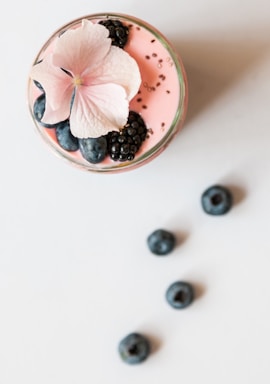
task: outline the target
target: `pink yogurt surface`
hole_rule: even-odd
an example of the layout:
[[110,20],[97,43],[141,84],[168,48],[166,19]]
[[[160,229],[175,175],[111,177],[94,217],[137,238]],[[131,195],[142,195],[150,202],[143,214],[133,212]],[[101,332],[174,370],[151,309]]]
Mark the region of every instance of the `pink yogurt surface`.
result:
[[[179,110],[180,99],[186,96],[180,94],[180,81],[175,62],[165,46],[159,41],[158,37],[146,28],[141,25],[121,19],[121,17],[116,18],[120,20],[125,24],[129,26],[129,38],[127,43],[124,48],[137,62],[140,70],[142,81],[138,94],[130,101],[130,110],[134,110],[140,114],[144,120],[148,130],[148,136],[136,154],[134,161],[159,144],[166,134],[177,117]],[[58,145],[54,129],[41,127],[38,129],[42,132],[42,136],[46,135],[45,139],[50,142],[57,151],[65,155],[67,158],[83,165],[89,166],[89,164],[82,156],[79,150],[75,152],[67,152]],[[34,102],[41,92],[31,81],[29,94],[30,104],[30,108],[33,108]],[[54,42],[58,37],[57,33],[54,38],[40,53],[36,61],[41,59],[53,49]],[[108,155],[105,160],[98,164],[95,164],[95,168],[104,168],[119,164],[118,162],[111,160]],[[183,83],[185,80],[185,74],[183,73]],[[121,163],[122,166],[130,162]],[[91,20],[93,22],[98,22],[99,20]],[[182,71],[181,65],[177,62]],[[183,108],[185,111],[185,104]],[[180,118],[183,120],[184,116]]]

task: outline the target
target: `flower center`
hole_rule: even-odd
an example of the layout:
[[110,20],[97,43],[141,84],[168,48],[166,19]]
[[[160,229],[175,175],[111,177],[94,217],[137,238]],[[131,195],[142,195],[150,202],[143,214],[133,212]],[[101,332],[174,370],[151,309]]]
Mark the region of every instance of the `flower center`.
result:
[[81,77],[79,76],[75,76],[73,80],[75,86],[79,86],[83,84],[83,81]]

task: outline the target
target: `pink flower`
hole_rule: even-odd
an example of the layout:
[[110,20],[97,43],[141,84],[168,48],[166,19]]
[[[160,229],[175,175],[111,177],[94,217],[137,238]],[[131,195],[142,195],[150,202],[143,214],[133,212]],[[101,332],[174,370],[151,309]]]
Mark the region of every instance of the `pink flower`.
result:
[[53,52],[44,57],[42,61],[33,66],[30,77],[41,84],[46,94],[46,104],[42,122],[49,124],[54,124],[69,118],[71,131],[74,136],[79,138],[98,137],[114,130],[120,130],[126,123],[129,111],[129,101],[137,94],[141,81],[141,77],[137,63],[129,54],[122,49],[111,45],[111,40],[108,36],[109,32],[105,27],[99,24],[95,24],[88,20],[84,19],[80,27],[68,30],[57,38]]

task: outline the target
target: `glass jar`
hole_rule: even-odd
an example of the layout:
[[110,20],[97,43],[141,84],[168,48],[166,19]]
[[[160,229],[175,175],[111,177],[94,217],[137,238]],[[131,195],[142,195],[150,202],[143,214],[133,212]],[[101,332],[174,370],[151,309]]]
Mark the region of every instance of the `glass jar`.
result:
[[118,20],[128,27],[128,41],[123,49],[136,60],[141,74],[141,84],[138,92],[129,104],[130,111],[134,111],[142,117],[147,129],[147,135],[132,160],[112,160],[109,154],[100,163],[93,163],[88,161],[83,157],[80,149],[70,151],[65,149],[60,145],[55,132],[55,126],[44,125],[37,116],[34,106],[37,99],[43,91],[41,86],[29,78],[28,91],[28,99],[30,111],[37,130],[45,141],[54,152],[69,163],[87,171],[110,173],[120,172],[130,170],[146,164],[160,154],[167,146],[181,128],[184,121],[187,109],[188,98],[186,73],[182,62],[169,41],[156,29],[143,20],[128,15],[113,13],[97,13],[80,18],[65,25],[54,33],[43,46],[34,61],[33,65],[39,62],[52,51],[55,42],[66,30],[77,28],[84,18],[94,23],[109,19]]

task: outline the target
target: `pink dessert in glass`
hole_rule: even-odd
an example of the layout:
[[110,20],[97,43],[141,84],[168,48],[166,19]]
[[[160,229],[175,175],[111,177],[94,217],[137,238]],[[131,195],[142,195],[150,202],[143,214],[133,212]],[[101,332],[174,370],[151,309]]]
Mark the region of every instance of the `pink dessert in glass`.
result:
[[[133,169],[146,163],[162,152],[182,126],[186,114],[187,104],[187,83],[185,71],[181,60],[165,37],[153,27],[145,22],[134,17],[121,14],[104,13],[86,16],[64,26],[53,34],[37,55],[30,74],[28,95],[30,111],[38,131],[54,152],[72,164],[88,171],[113,173]],[[101,150],[101,156],[95,156],[93,162],[84,152]],[[103,140],[101,145],[96,145],[101,136]],[[97,47],[91,54],[91,44]],[[92,56],[98,64],[90,63]],[[139,133],[134,130],[139,125]]]

